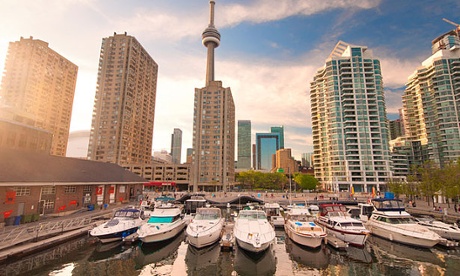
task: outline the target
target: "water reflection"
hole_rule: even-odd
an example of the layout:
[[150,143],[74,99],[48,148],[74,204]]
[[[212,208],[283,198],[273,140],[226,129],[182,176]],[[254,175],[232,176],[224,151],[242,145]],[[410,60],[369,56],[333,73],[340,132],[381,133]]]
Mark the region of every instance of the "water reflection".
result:
[[136,268],[141,268],[149,264],[153,264],[161,262],[168,260],[168,263],[173,263],[176,256],[176,253],[178,248],[185,239],[185,231],[182,231],[181,233],[172,239],[164,241],[158,243],[148,244],[144,244],[141,246],[136,247],[136,254],[135,258]]
[[242,276],[249,275],[274,275],[276,268],[276,262],[272,244],[268,249],[263,252],[256,254],[243,250],[245,249],[236,248],[234,260],[234,268],[237,273]]
[[185,262],[187,267],[187,271],[189,275],[213,275],[218,269],[218,262],[221,249],[219,242],[204,248],[198,249],[190,245],[189,244],[185,258]]
[[310,268],[314,268],[318,269],[327,268],[329,263],[329,259],[326,250],[324,246],[316,249],[311,249],[307,247],[302,246],[294,242],[290,239],[286,237],[285,244],[285,248],[287,253],[289,253],[290,258],[297,263]]

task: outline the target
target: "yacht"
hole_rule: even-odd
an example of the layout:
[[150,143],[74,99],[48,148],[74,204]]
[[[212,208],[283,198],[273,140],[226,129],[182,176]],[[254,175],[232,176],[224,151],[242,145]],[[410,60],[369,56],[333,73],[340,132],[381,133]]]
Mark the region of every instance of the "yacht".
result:
[[285,214],[286,219],[284,226],[285,231],[288,237],[295,242],[301,245],[306,246],[312,248],[316,248],[320,247],[324,239],[327,235],[321,227],[314,222],[315,218],[309,211],[307,207],[295,207]]
[[371,200],[374,207],[374,209],[370,218],[366,223],[366,227],[375,235],[388,240],[423,248],[431,248],[443,239],[437,234],[426,227],[417,223],[411,215],[405,211],[404,205],[401,200],[390,198],[376,198]]
[[233,230],[235,238],[238,245],[245,250],[251,252],[258,253],[264,251],[274,242],[275,238],[275,231],[271,224],[268,221],[265,213],[261,210],[241,210],[238,215],[235,221]]
[[188,243],[197,248],[202,248],[207,246],[213,244],[218,241],[221,237],[224,224],[224,219],[219,208],[211,207],[207,207],[203,208],[199,208],[196,210],[196,214],[190,223],[187,227],[186,232]]
[[335,203],[329,203],[327,204],[320,204],[320,210],[319,215],[317,219],[318,224],[322,226],[325,229],[326,233],[354,246],[363,247],[370,233],[365,227],[361,221],[353,218],[348,214],[346,209],[344,205]]
[[460,241],[460,229],[455,223],[454,225],[446,223],[436,220],[432,218],[423,217],[421,218],[415,218],[418,224],[422,225],[426,227],[430,230],[436,233],[442,237],[443,238],[450,240]]
[[144,222],[141,217],[141,210],[131,207],[126,208],[122,209],[116,211],[113,216],[110,220],[94,228],[90,231],[90,235],[97,238],[100,242],[105,243],[122,240],[123,238],[135,233],[138,229]]
[[158,242],[170,239],[176,236],[184,229],[186,225],[181,214],[181,208],[171,204],[163,205],[155,208],[148,219],[147,222],[140,227],[137,232],[138,234],[138,238],[144,243],[149,243]]
[[283,227],[284,225],[284,217],[281,215],[280,210],[280,205],[277,203],[265,203],[264,208],[267,218],[271,224],[275,227]]

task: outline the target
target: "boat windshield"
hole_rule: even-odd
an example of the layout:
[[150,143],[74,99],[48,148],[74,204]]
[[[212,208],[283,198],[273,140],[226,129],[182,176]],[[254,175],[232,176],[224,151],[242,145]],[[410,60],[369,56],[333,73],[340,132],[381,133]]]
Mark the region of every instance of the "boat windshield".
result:
[[360,222],[341,222],[340,225],[343,228],[360,227],[363,227],[363,224]]
[[219,211],[221,210],[199,210],[194,219],[195,220],[215,220],[220,218],[220,214]]
[[261,212],[241,212],[240,211],[239,218],[244,219],[254,220],[261,219],[266,219],[266,217],[265,213]]
[[148,223],[171,223],[173,221],[173,217],[161,217],[151,216],[148,221]]
[[135,218],[139,216],[139,211],[135,210],[118,210],[114,215],[114,217],[121,218],[119,217]]
[[413,219],[409,217],[399,218],[393,218],[383,217],[379,217],[378,220],[381,221],[388,223],[395,224],[412,224],[417,223]]

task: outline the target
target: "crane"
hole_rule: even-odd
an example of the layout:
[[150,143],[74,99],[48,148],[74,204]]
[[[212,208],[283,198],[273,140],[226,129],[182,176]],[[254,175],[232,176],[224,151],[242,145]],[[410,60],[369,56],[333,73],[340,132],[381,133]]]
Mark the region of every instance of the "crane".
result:
[[443,22],[444,21],[452,25],[456,26],[455,32],[456,30],[457,36],[459,36],[460,38],[460,24],[458,24],[449,20],[445,18],[443,18]]

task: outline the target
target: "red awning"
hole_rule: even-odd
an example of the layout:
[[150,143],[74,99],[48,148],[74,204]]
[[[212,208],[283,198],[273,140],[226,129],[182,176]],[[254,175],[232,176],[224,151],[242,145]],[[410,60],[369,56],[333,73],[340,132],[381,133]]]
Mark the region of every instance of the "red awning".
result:
[[151,182],[144,183],[144,185],[145,187],[150,186],[176,186],[176,183],[174,182],[161,182],[149,181]]

